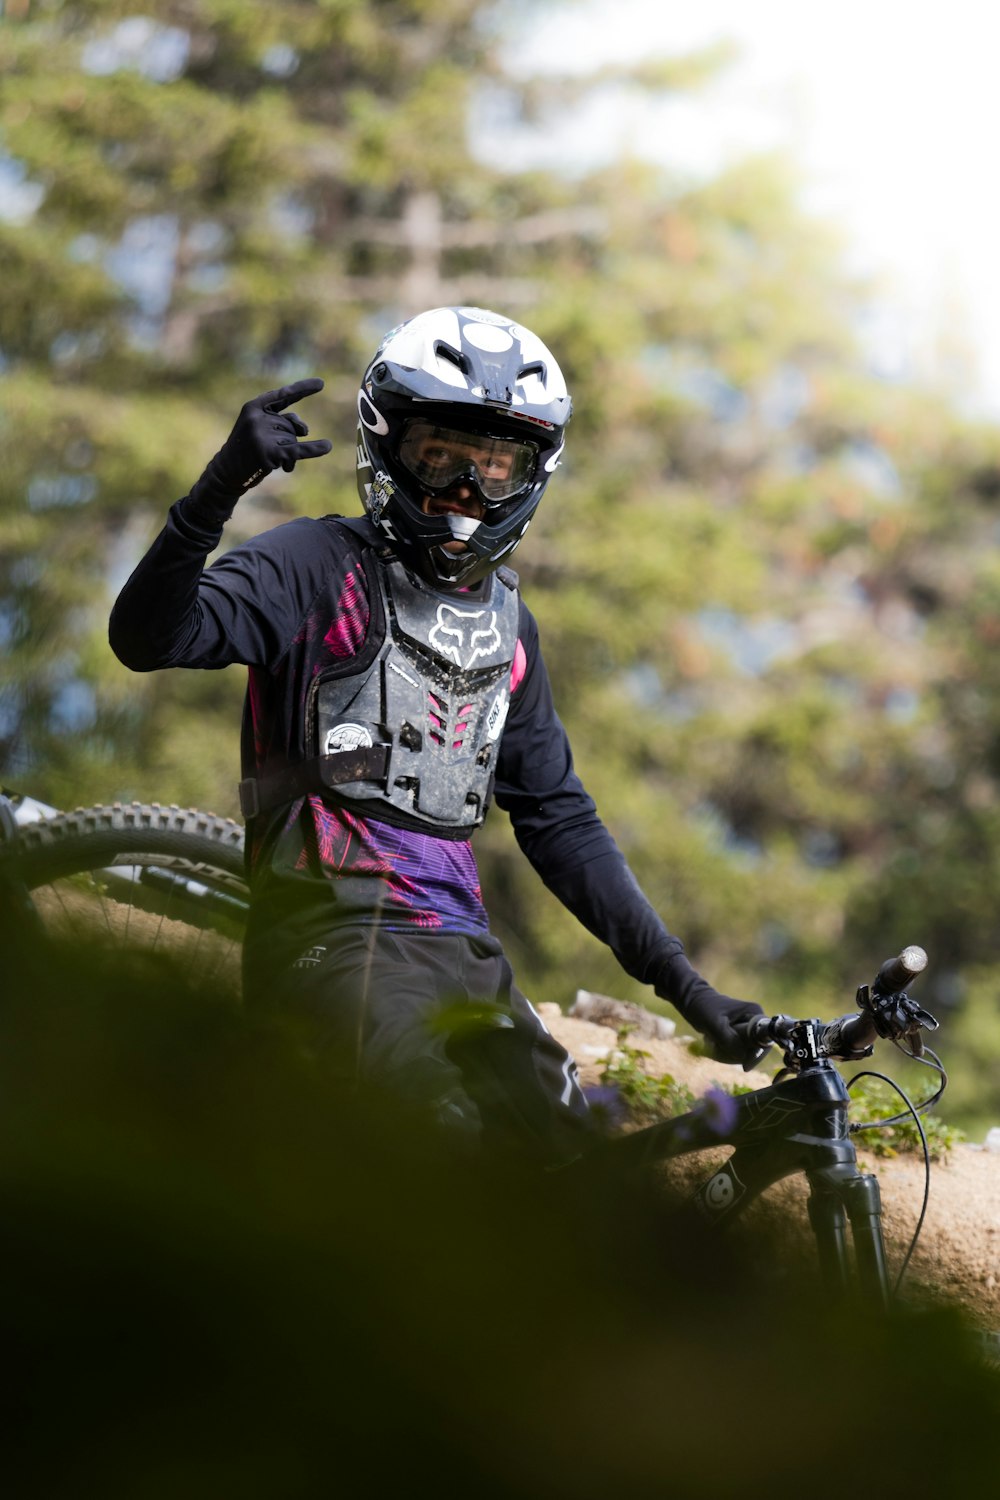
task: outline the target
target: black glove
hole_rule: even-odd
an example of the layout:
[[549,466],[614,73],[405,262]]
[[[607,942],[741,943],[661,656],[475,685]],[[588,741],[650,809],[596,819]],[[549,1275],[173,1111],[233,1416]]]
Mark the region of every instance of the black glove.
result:
[[718,992],[701,977],[683,954],[679,953],[671,958],[655,988],[658,995],[676,1007],[684,1018],[709,1041],[713,1057],[719,1062],[741,1064],[755,1059],[760,1051],[759,1045],[753,1045],[735,1029],[736,1024],[746,1022],[763,1013],[762,1007],[754,1002],[740,1001]]
[[318,378],[307,378],[258,396],[244,405],[226,442],[210,462],[191,492],[191,497],[220,513],[229,514],[238,498],[276,468],[291,471],[298,460],[322,456],[331,451],[330,440],[299,441],[308,433],[308,427],[298,414],[285,410],[293,403],[322,389],[324,382]]

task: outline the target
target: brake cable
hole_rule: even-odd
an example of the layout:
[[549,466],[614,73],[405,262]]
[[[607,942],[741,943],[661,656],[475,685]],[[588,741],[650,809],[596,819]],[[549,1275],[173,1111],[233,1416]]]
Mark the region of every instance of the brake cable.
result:
[[902,1098],[907,1111],[878,1121],[849,1124],[849,1133],[856,1134],[869,1130],[882,1129],[903,1122],[912,1116],[920,1139],[924,1165],[924,1187],[921,1206],[915,1228],[895,1281],[893,1295],[897,1295],[909,1266],[923,1227],[929,1202],[931,1162],[928,1139],[920,1116],[942,1096],[947,1083],[947,1075],[937,1055],[929,1048],[924,1049],[923,1055],[919,1055],[903,1047],[898,1039],[893,1039],[893,1044],[908,1058],[931,1068],[939,1074],[941,1081],[937,1091],[918,1105],[914,1105],[902,1087],[888,1076],[874,1070],[863,1070],[852,1077],[846,1084],[848,1091],[862,1078],[872,1077],[888,1085]]

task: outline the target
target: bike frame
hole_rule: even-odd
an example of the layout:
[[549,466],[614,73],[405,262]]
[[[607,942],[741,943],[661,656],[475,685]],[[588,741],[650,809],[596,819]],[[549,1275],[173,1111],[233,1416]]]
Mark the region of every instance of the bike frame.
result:
[[[637,1167],[721,1145],[733,1145],[733,1154],[694,1191],[691,1202],[701,1218],[718,1227],[737,1218],[770,1185],[789,1175],[804,1172],[809,1186],[808,1212],[824,1281],[833,1294],[845,1295],[856,1281],[863,1298],[885,1309],[890,1301],[890,1287],[881,1220],[881,1200],[877,1178],[859,1169],[855,1147],[848,1130],[848,1089],[835,1065],[819,1058],[799,1071],[755,1092],[734,1096],[713,1090],[689,1112],[619,1138],[608,1147],[620,1164]],[[855,1244],[853,1269],[849,1246],[848,1224]]]

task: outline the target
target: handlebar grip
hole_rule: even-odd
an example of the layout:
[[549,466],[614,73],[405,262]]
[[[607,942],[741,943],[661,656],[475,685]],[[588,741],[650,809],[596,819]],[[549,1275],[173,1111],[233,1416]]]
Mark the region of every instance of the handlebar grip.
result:
[[780,1015],[775,1016],[759,1015],[737,1024],[735,1029],[742,1033],[748,1044],[748,1053],[743,1062],[744,1071],[750,1071],[758,1065],[773,1043],[786,1041],[796,1023],[791,1017]]
[[847,1060],[857,1060],[870,1054],[879,1034],[871,1016],[867,1012],[837,1018],[824,1029],[823,1048],[827,1055]]
[[742,1025],[748,1042],[754,1046],[765,1047],[774,1039],[772,1033],[772,1018],[765,1015],[758,1015],[751,1018]]
[[886,961],[881,967],[872,986],[873,993],[882,997],[897,993],[905,989],[907,983],[923,972],[928,962],[927,953],[918,945],[909,945],[897,956]]

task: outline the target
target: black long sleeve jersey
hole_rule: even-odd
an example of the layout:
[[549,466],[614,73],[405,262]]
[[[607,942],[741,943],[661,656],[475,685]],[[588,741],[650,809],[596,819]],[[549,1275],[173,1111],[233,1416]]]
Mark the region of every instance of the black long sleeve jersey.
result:
[[[206,558],[220,543],[223,522],[190,495],[172,507],[164,528],[123,589],[111,614],[110,643],[122,663],[137,671],[180,666],[212,670],[242,662],[249,670],[242,739],[243,776],[260,776],[307,758],[304,706],[309,684],[320,670],[361,650],[369,622],[367,583],[361,561],[365,541],[330,518],[293,520],[232,549],[206,568]],[[252,880],[251,941],[263,952],[277,925],[290,925],[303,946],[344,925],[378,925],[387,933],[422,929],[475,934],[488,930],[471,843],[400,828],[311,795],[254,821],[249,847]],[[510,709],[499,746],[494,801],[509,814],[519,845],[544,882],[589,930],[606,943],[629,974],[665,992],[667,966],[684,951],[649,905],[574,770],[568,738],[556,714],[535,620],[521,600]]]

